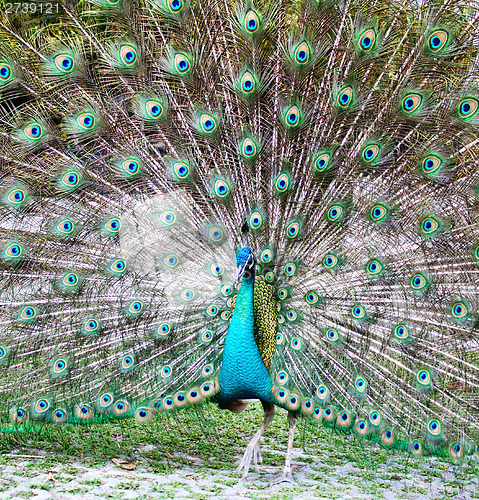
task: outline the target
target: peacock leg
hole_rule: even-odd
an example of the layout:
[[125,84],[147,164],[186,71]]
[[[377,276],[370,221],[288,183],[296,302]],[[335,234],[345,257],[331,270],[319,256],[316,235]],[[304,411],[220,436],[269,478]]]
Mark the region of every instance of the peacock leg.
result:
[[237,469],[237,473],[239,473],[243,470],[242,478],[244,479],[248,473],[252,459],[256,472],[258,472],[258,462],[261,462],[261,455],[259,447],[259,442],[263,433],[273,419],[275,410],[274,405],[263,401],[262,402],[264,413],[264,418],[258,430],[252,438],[246,449],[242,459]]
[[294,434],[297,422],[297,418],[293,412],[289,412],[288,415],[289,430],[288,439],[288,445],[285,460],[285,465],[283,470],[281,474],[270,483],[269,482],[268,487],[277,484],[284,482],[295,484],[296,482],[293,478],[291,470],[291,465],[293,442]]

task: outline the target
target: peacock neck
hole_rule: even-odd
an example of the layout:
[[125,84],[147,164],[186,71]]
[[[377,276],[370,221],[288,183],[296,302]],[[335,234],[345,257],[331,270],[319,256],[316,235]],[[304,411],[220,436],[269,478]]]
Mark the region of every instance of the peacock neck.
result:
[[234,311],[225,340],[223,356],[219,378],[221,391],[219,397],[220,405],[236,399],[259,399],[273,403],[271,391],[272,383],[268,370],[264,364],[254,337],[254,276],[248,280],[243,279],[240,290],[237,296]]

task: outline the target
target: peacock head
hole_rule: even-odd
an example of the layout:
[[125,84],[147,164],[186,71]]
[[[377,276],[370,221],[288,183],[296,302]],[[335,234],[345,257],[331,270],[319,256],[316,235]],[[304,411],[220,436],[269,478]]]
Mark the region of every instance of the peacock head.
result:
[[253,252],[248,248],[243,248],[236,254],[237,272],[237,279],[238,283],[243,277],[247,280],[251,279],[254,275],[253,270],[254,270],[255,262]]

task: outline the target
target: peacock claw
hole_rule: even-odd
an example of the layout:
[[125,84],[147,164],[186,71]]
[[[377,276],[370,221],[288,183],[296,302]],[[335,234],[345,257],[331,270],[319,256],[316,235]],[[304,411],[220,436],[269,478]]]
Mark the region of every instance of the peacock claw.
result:
[[239,475],[243,469],[242,479],[245,479],[249,471],[250,466],[252,460],[256,472],[259,473],[258,464],[262,462],[262,457],[260,449],[258,443],[253,439],[248,445],[238,467],[236,471]]
[[297,483],[294,479],[292,475],[291,470],[282,470],[284,471],[280,474],[272,481],[265,487],[268,488],[274,485],[280,484],[284,482],[287,482],[296,485]]

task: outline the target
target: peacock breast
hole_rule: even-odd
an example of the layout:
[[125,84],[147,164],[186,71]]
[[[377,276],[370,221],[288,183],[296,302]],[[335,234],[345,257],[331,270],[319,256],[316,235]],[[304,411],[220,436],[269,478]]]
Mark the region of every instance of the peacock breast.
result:
[[[269,359],[271,365],[271,345],[266,341],[272,334],[271,328],[268,329],[269,337],[265,333],[265,328],[258,328],[259,339],[263,339],[261,343],[263,354],[260,350],[255,337],[255,318],[261,313],[257,307],[255,315],[255,291],[258,285],[255,285],[255,279],[243,281],[237,297],[235,307],[225,341],[223,356],[220,371],[219,380],[221,391],[219,398],[221,402],[230,401],[238,399],[259,399],[272,402],[271,388],[272,382],[268,369],[263,359],[264,353],[268,353],[265,359]],[[271,324],[271,320],[266,323]]]

